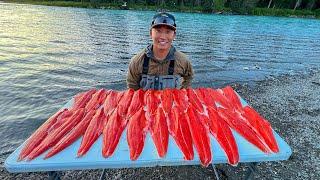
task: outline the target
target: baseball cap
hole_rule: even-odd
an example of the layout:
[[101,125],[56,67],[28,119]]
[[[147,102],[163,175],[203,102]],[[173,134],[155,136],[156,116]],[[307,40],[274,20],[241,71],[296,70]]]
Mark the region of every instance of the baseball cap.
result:
[[175,18],[174,16],[170,14],[165,12],[160,12],[162,13],[157,13],[157,14],[153,16],[153,19],[151,24],[151,28],[153,28],[160,25],[165,25],[170,27],[171,28],[175,30],[176,28]]

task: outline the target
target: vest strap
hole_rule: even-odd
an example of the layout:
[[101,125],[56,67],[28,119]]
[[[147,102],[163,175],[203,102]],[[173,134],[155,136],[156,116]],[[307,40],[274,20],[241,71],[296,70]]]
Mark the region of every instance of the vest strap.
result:
[[144,58],[143,67],[142,74],[148,75],[146,74],[148,74],[149,64],[149,56],[148,58],[146,54]]
[[[144,58],[143,67],[142,74],[148,75],[146,74],[148,74],[149,66],[149,59],[150,61],[149,56],[148,58],[146,54]],[[173,75],[174,72],[174,68],[175,60],[170,60],[169,65],[168,71],[168,75]]]
[[168,75],[173,75],[174,71],[174,66],[175,60],[170,60],[170,62],[168,70]]

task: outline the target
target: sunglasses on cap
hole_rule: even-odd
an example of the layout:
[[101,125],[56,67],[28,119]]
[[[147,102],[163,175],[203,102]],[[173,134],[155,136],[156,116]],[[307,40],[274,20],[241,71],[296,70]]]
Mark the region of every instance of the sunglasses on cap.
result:
[[160,14],[156,14],[153,18],[153,20],[151,24],[151,28],[156,27],[154,26],[164,25],[168,26],[173,29],[175,30],[176,28],[175,19],[173,15],[166,13],[158,13]]

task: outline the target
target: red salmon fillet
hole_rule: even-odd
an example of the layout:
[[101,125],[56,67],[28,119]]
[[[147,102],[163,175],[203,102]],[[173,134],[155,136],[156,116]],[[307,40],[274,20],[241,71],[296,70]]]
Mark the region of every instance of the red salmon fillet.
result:
[[210,94],[210,90],[212,89],[208,88],[199,88],[194,90],[200,101],[204,106],[205,104],[205,107],[211,107],[215,109],[217,108],[216,104],[213,97]]
[[143,149],[144,145],[145,138],[147,131],[148,127],[148,123],[145,117],[145,113],[143,109],[141,109],[136,113],[130,118],[129,117],[127,128],[127,140],[129,148],[130,154],[130,159],[133,160],[137,160],[140,155]]
[[160,107],[158,107],[155,114],[156,114],[154,118],[152,119],[151,119],[149,128],[151,136],[155,145],[156,146],[159,157],[163,157],[166,155],[168,147],[169,133],[165,115],[163,109]]
[[233,107],[229,100],[220,92],[218,92],[222,90],[217,89],[219,90],[216,90],[208,88],[208,93],[214,100],[216,102],[220,104],[220,106],[224,106],[223,107],[228,109],[232,109]]
[[79,108],[81,109],[76,110],[72,116],[66,119],[62,125],[56,129],[55,129],[34,149],[33,150],[27,157],[28,160],[31,160],[35,158],[53,146],[66,134],[75,126],[80,122],[83,117],[85,110],[84,108]]
[[86,154],[93,144],[98,138],[101,134],[106,123],[106,118],[104,114],[102,107],[101,109],[96,110],[95,114],[87,127],[79,148],[77,154],[78,157],[82,156]]
[[97,109],[102,105],[103,101],[107,95],[107,91],[105,89],[101,89],[96,92],[96,93],[92,95],[92,97],[88,103],[87,103],[85,107],[86,111],[96,110]]
[[145,93],[142,89],[138,89],[140,90],[135,91],[133,95],[131,103],[128,109],[127,118],[129,118],[135,114],[139,109],[144,107],[144,93]]
[[232,104],[234,105],[232,106],[239,110],[240,110],[242,109],[242,105],[240,100],[238,96],[231,86],[227,86],[224,88],[222,88],[222,91],[225,97],[227,97]]
[[252,108],[248,106],[245,106],[243,109],[242,115],[246,118],[253,128],[255,128],[262,137],[268,146],[271,150],[271,151],[275,153],[279,152],[279,148],[275,138],[273,134],[272,128],[269,122],[262,117]]
[[116,108],[111,115],[108,120],[103,130],[103,141],[102,154],[104,157],[108,157],[112,155],[115,150],[123,131],[125,128],[127,124],[127,118],[122,119],[118,112],[118,109]]
[[117,106],[118,102],[117,103],[117,98],[118,92],[113,90],[110,90],[110,91],[105,100],[104,101],[103,106],[104,112],[106,117],[109,117]]
[[195,89],[181,89],[149,90],[145,91],[141,89],[135,91],[131,89],[120,91],[100,89],[93,89],[77,94],[74,98],[74,102],[70,110],[66,109],[59,111],[47,120],[26,142],[19,155],[18,160],[31,160],[49,150],[44,158],[49,158],[63,150],[83,135],[77,155],[82,156],[87,153],[99,136],[103,134],[102,156],[109,157],[114,153],[124,130],[128,124],[127,137],[131,160],[136,160],[140,155],[143,149],[147,131],[149,131],[156,147],[159,157],[165,157],[168,149],[169,133],[173,138],[176,144],[183,153],[184,159],[189,160],[194,159],[193,143],[198,153],[202,166],[208,166],[212,160],[209,132],[214,136],[226,154],[229,164],[236,165],[239,161],[239,155],[236,142],[230,128],[236,131],[249,142],[265,153],[279,152],[279,148],[273,133],[270,123],[262,117],[252,108],[248,106],[243,107],[237,94],[232,87],[228,86],[222,89],[203,88]]
[[186,118],[185,114],[180,114],[182,113],[175,105],[172,109],[172,110],[167,119],[168,129],[170,134],[173,138],[177,145],[183,153],[185,161],[186,160],[192,160],[194,157],[193,147],[192,143],[192,139],[189,127]]
[[172,106],[173,102],[173,98],[172,91],[171,89],[165,89],[161,91],[160,97],[162,106],[165,114],[168,115],[171,111]]
[[179,108],[180,111],[185,112],[186,112],[189,105],[187,93],[185,89],[177,90],[179,89],[174,89],[172,90],[173,94],[173,98],[175,106]]
[[132,96],[133,98],[134,90],[132,89],[127,89],[129,90],[125,91],[117,106],[119,114],[121,117],[126,118],[127,113],[129,105],[131,104]]
[[95,89],[91,89],[91,90],[81,93],[75,96],[73,105],[71,105],[73,106],[69,108],[72,110],[76,110],[80,108],[84,108],[89,101],[92,97],[92,95],[96,93],[97,90]]
[[56,144],[52,147],[48,153],[46,154],[45,159],[53,156],[63,150],[74,142],[79,138],[85,133],[87,128],[89,124],[96,112],[96,110],[91,110],[93,111],[89,111],[81,121],[81,122],[76,125],[75,128],[74,128]]
[[34,148],[41,143],[44,138],[50,133],[49,129],[57,122],[58,117],[66,111],[68,110],[66,109],[64,109],[59,111],[52,116],[43,124],[34,132],[26,142],[26,143],[20,153],[19,156],[18,160],[20,161],[27,157]]
[[232,128],[236,131],[243,137],[252,144],[256,146],[257,148],[266,153],[270,153],[270,151],[269,149],[263,142],[252,128],[253,127],[248,126],[248,124],[242,120],[241,119],[234,111],[225,109],[220,107],[218,107],[218,113],[223,120]]
[[198,112],[203,113],[204,111],[203,106],[197,95],[194,91],[193,89],[189,88],[185,91],[187,91],[188,99],[189,103],[193,105],[193,106]]
[[227,156],[229,164],[233,165],[237,165],[239,161],[239,157],[238,148],[234,137],[231,130],[226,122],[220,117],[218,113],[214,108],[208,107],[208,111],[209,119],[208,123],[211,134],[215,137],[218,142],[223,149]]
[[200,160],[202,165],[206,167],[211,163],[212,159],[211,151],[209,134],[208,130],[205,126],[201,121],[201,116],[197,113],[199,112],[195,111],[193,106],[189,106],[188,110],[187,112],[188,116],[187,120],[191,134],[192,140],[198,153]]
[[154,90],[150,89],[146,91],[144,95],[144,104],[145,104],[147,108],[147,112],[151,115],[154,115],[160,103],[160,101],[159,97],[156,96],[159,94],[156,90]]

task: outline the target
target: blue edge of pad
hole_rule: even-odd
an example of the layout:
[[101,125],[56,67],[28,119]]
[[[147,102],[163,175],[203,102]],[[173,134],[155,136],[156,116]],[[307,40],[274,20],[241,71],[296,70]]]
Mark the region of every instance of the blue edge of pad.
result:
[[[5,167],[10,173],[21,172],[56,171],[69,170],[95,169],[112,168],[123,168],[144,167],[167,166],[190,165],[196,165],[200,164],[199,156],[194,148],[195,155],[193,160],[188,161],[183,159],[183,155],[179,148],[176,145],[172,137],[170,135],[167,155],[163,158],[159,158],[158,154],[149,132],[147,133],[143,150],[137,161],[130,161],[128,145],[126,139],[126,128],[122,135],[118,145],[113,155],[109,158],[104,158],[101,153],[102,149],[102,136],[100,136],[87,153],[87,154],[80,158],[77,158],[77,151],[81,142],[81,138],[56,155],[46,160],[43,159],[46,153],[42,154],[32,161],[17,161],[20,152],[25,142],[18,147],[5,161]],[[287,160],[292,153],[290,146],[274,131],[273,131],[280,150],[278,153],[265,154],[246,140],[236,132],[233,129],[232,132],[237,142],[240,159],[240,162],[255,162],[272,161]],[[214,137],[210,134],[212,157],[212,163],[216,164],[228,162],[225,153]],[[63,108],[70,107],[73,102],[72,98]],[[247,103],[239,96],[243,105],[247,105]]]

